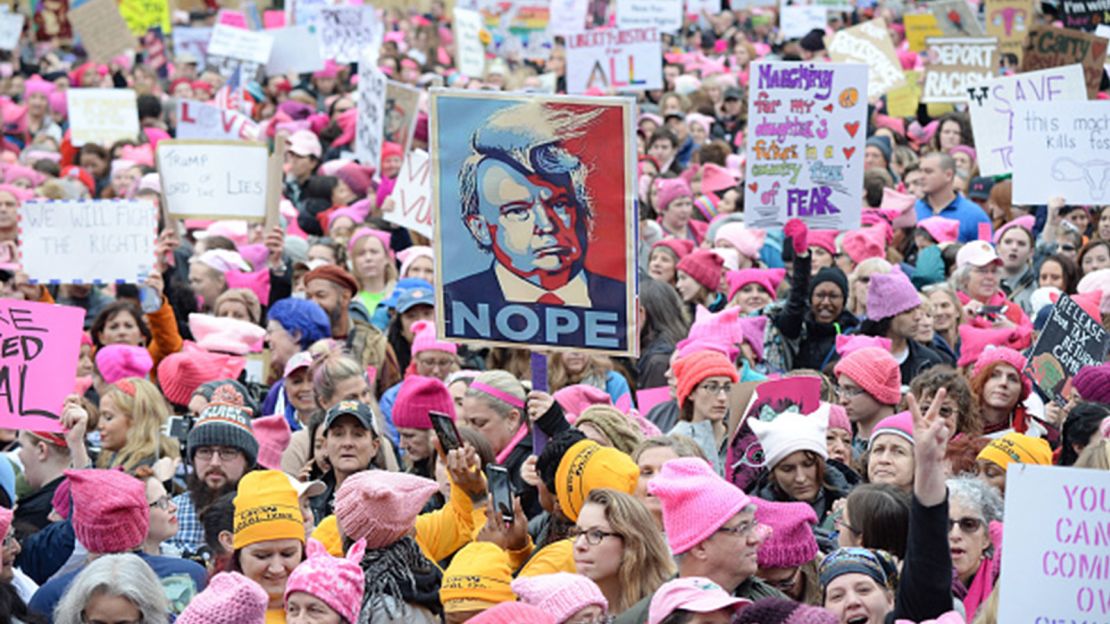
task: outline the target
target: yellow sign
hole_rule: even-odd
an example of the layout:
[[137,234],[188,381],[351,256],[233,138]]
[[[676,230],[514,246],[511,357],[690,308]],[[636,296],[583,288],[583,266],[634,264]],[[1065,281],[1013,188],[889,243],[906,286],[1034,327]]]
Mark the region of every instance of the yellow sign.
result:
[[891,90],[886,93],[886,106],[888,116],[903,118],[916,116],[922,89],[920,83],[921,73],[916,71],[904,71],[905,85]]
[[922,53],[925,49],[925,38],[943,36],[943,32],[939,28],[935,14],[930,13],[910,14],[903,17],[907,40],[912,51]]
[[132,33],[140,37],[156,26],[160,26],[164,34],[170,34],[172,27],[171,17],[168,0],[119,0],[119,10]]

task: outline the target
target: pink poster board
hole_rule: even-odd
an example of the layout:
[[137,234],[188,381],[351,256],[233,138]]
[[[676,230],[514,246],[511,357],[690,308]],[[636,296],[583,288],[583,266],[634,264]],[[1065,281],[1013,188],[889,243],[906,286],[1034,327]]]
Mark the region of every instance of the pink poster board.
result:
[[85,311],[80,308],[4,299],[0,301],[0,428],[60,432],[62,428],[58,420],[66,397],[74,389]]
[[656,405],[667,401],[671,398],[669,386],[663,386],[661,387],[638,390],[636,394],[638,411],[642,414],[646,415],[650,409]]

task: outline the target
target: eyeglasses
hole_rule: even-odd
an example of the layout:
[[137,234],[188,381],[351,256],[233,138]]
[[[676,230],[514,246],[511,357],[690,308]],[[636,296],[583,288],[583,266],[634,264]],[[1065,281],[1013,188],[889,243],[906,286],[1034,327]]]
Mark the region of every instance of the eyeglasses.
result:
[[9,550],[19,543],[15,535],[10,533],[2,540],[2,549]]
[[852,399],[864,393],[865,389],[858,387],[854,387],[856,388],[839,386],[836,389],[837,396],[847,399]]
[[456,363],[452,358],[428,358],[424,359],[418,358],[417,361],[420,366],[432,369],[447,369]]
[[843,295],[838,292],[814,292],[812,295],[812,299],[817,301],[826,300],[833,302],[843,300]]
[[965,518],[953,519],[948,519],[948,530],[951,531],[954,526],[958,525],[961,531],[961,532],[970,534],[979,531],[983,525],[983,521],[981,519],[972,517],[963,517]]
[[168,510],[172,503],[172,499],[168,495],[164,495],[155,501],[150,503],[149,506],[152,508],[157,507],[163,510]]
[[721,533],[728,533],[738,537],[745,537],[753,531],[758,524],[758,522],[752,521],[744,522],[734,527],[719,527],[716,532]]
[[221,460],[226,462],[235,460],[243,454],[239,449],[227,447],[200,447],[195,452],[195,457],[205,461],[210,461],[217,454]]
[[843,518],[838,518],[833,522],[836,526],[853,534],[858,535],[861,533],[859,531],[843,520]]
[[788,592],[794,589],[798,583],[801,570],[800,568],[795,568],[794,572],[789,577],[778,580],[765,580],[766,583],[779,590],[784,592]]
[[606,537],[614,537],[623,538],[623,536],[617,533],[603,531],[599,529],[582,529],[578,527],[572,527],[569,531],[569,537],[576,542],[579,537],[584,537],[589,545],[596,546],[600,544]]
[[715,395],[722,392],[726,393],[726,394],[731,392],[733,385],[730,383],[719,384],[715,382],[701,384],[700,389],[711,395]]
[[1063,244],[1065,245],[1059,245],[1059,249],[1062,251],[1069,252],[1075,252],[1077,249],[1077,247],[1073,245]]
[[588,616],[576,617],[566,621],[566,624],[612,624],[614,620],[613,616],[598,615],[594,616]]

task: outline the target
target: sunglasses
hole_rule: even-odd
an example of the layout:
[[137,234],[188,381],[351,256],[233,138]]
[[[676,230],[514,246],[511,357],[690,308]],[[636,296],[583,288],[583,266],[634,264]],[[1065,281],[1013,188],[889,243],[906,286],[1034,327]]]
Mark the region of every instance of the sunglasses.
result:
[[958,525],[961,531],[961,532],[970,534],[979,531],[983,527],[983,522],[980,518],[967,517],[956,519],[948,519],[948,530],[951,531],[953,527]]

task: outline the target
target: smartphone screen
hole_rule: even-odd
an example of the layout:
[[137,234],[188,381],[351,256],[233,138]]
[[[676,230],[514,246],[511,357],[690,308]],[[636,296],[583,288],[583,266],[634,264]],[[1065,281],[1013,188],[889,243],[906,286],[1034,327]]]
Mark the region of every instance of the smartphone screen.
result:
[[493,464],[488,464],[486,470],[489,490],[495,510],[500,513],[504,521],[511,524],[514,518],[512,498],[512,486],[509,473],[505,467]]
[[429,411],[429,416],[432,422],[433,427],[445,453],[462,447],[462,441],[455,424],[447,415],[439,412]]

